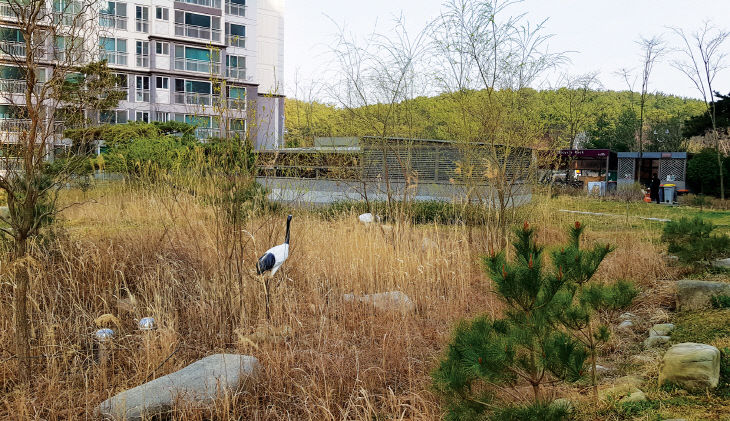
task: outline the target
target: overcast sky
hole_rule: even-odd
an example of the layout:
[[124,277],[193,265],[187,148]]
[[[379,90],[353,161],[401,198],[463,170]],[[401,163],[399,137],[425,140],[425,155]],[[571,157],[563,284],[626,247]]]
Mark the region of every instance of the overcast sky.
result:
[[[614,73],[621,68],[640,67],[639,47],[634,42],[642,35],[646,37],[663,34],[670,45],[677,46],[677,40],[668,33],[666,26],[676,26],[693,31],[707,20],[724,29],[730,29],[730,0],[527,0],[513,10],[525,10],[531,23],[547,19],[546,30],[555,35],[550,42],[551,51],[573,51],[568,55],[572,62],[564,66],[566,71],[577,74],[596,71],[605,89],[626,90],[626,83]],[[443,0],[287,0],[285,16],[285,90],[288,95],[294,94],[294,77],[305,81],[315,79],[321,74],[328,58],[329,45],[337,31],[335,23],[342,25],[354,34],[365,35],[373,31],[373,27],[391,27],[394,16],[404,14],[409,30],[415,33],[438,14]],[[666,58],[657,64],[650,83],[650,90],[697,98],[698,94],[689,80],[668,64],[670,59]],[[730,71],[726,70],[714,81],[718,90],[730,93]],[[724,51],[730,53],[730,39],[724,45]]]

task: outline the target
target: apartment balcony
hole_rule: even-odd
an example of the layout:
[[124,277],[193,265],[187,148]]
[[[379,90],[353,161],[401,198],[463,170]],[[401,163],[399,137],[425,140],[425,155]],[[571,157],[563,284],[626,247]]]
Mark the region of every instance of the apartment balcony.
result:
[[27,83],[25,80],[0,79],[0,93],[5,94],[26,94]]
[[[24,132],[28,132],[31,128],[32,122],[28,119],[0,119],[0,133],[12,134],[17,141],[17,135]],[[50,121],[41,121],[37,127],[39,135],[43,135],[47,129],[51,129],[53,134],[60,135],[63,133],[63,122],[57,121],[51,123]],[[0,136],[0,142],[8,141],[10,139],[5,139]]]
[[204,27],[179,23],[175,23],[175,36],[181,36],[212,41],[220,42],[221,31],[218,29],[213,29],[209,27]]
[[0,55],[4,56],[17,57],[26,57],[26,45],[24,42],[4,41],[0,41]]
[[128,66],[128,54],[123,52],[111,51],[102,50],[100,56],[101,60],[107,60],[107,65],[124,66]]
[[135,92],[135,101],[138,102],[150,102],[150,90],[140,89],[136,89]]
[[230,67],[226,69],[226,77],[231,79],[235,79],[243,81],[247,80],[246,75],[246,69],[244,68],[234,68]]
[[137,54],[136,59],[136,66],[138,67],[149,68],[150,64],[150,62],[149,55]]
[[206,106],[217,105],[220,100],[220,96],[216,95],[199,93],[181,92],[176,92],[174,95],[174,103],[187,105]]
[[237,35],[228,35],[227,37],[226,44],[229,46],[242,48],[246,48],[246,37],[242,37]]
[[175,58],[175,70],[179,70],[197,72],[216,75],[220,74],[220,63],[208,61],[200,60],[189,59],[179,58]]
[[227,0],[225,4],[226,6],[226,14],[237,16],[245,17],[246,15],[246,6],[228,1]]
[[83,24],[85,18],[83,14],[75,13],[54,12],[52,15],[52,22],[54,25],[71,26],[75,26],[75,22],[77,17],[79,17],[79,24]]
[[214,8],[219,9],[221,8],[221,0],[174,0],[177,2],[190,4]]
[[101,27],[123,30],[127,30],[127,17],[114,15],[105,13],[100,13],[99,18],[99,22]]

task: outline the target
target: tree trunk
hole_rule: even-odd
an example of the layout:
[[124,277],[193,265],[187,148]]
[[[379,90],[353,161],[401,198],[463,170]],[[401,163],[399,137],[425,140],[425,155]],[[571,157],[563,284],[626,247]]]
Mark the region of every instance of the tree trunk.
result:
[[[27,383],[31,380],[32,371],[30,355],[30,329],[28,317],[27,305],[29,286],[29,273],[25,263],[16,265],[14,276],[16,285],[15,298],[15,335],[16,355],[19,365],[20,379],[23,383]],[[15,240],[15,248],[12,259],[16,262],[25,257],[27,253],[27,242],[25,238]]]

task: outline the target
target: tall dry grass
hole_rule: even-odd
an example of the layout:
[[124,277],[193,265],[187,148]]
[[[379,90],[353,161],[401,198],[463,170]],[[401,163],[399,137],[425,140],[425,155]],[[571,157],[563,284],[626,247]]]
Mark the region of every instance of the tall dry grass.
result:
[[[293,210],[291,257],[276,277],[271,322],[265,321],[263,290],[253,268],[256,256],[283,240],[285,213],[260,215],[235,226],[226,225],[207,201],[172,189],[111,185],[88,193],[68,191],[65,202],[82,202],[66,211],[57,228],[34,253],[31,304],[35,378],[27,390],[17,383],[17,364],[12,358],[12,285],[5,265],[0,291],[0,419],[89,419],[96,405],[116,393],[181,368],[202,357],[219,351],[256,355],[264,367],[262,379],[248,393],[222,398],[213,407],[198,408],[181,405],[175,409],[174,419],[312,419],[436,419],[442,414],[437,397],[431,392],[429,372],[435,367],[456,320],[485,312],[496,317],[502,309],[478,263],[487,246],[476,237],[470,245],[468,229],[456,226],[394,224],[386,227],[361,225],[353,214],[327,221],[303,210]],[[589,241],[609,241],[618,247],[601,269],[601,279],[634,279],[646,285],[670,274],[658,257],[659,249],[641,231],[592,231]],[[393,291],[404,291],[416,304],[415,314],[389,313],[343,302],[342,294]],[[538,202],[525,211],[541,229],[540,240],[550,244],[565,240],[563,228],[570,220],[551,213],[548,207]],[[109,313],[119,320],[110,359],[102,365],[93,339],[96,318]],[[160,328],[144,334],[136,329],[138,319],[153,315]]]

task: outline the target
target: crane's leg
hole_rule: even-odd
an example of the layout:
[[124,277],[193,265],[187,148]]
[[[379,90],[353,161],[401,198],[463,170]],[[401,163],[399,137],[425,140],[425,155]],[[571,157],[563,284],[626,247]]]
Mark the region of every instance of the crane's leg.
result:
[[264,279],[263,284],[264,282],[265,302],[265,309],[266,317],[267,321],[271,322],[270,309],[270,288],[269,290],[271,277],[264,275]]

